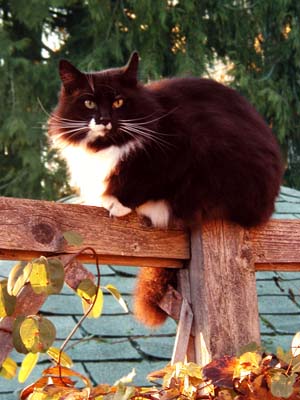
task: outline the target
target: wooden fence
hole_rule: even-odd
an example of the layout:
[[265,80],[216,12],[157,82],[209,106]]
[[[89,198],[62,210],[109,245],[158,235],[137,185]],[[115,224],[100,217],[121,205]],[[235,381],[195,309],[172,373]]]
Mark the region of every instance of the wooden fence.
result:
[[[234,354],[241,346],[253,341],[259,342],[260,338],[255,271],[262,270],[300,271],[300,220],[272,220],[264,226],[249,230],[220,220],[207,223],[191,232],[186,231],[178,227],[167,230],[152,229],[144,221],[134,214],[118,219],[109,218],[106,211],[100,208],[40,201],[6,198],[0,198],[0,259],[28,260],[37,256],[72,255],[78,250],[67,244],[63,237],[63,232],[72,231],[80,233],[84,239],[83,245],[92,247],[99,256],[102,264],[112,264],[174,268],[178,269],[179,285],[178,292],[170,289],[160,305],[172,316],[179,320],[173,356],[173,361],[181,360],[187,354],[188,358],[203,365],[207,363],[213,358],[228,354]],[[9,329],[0,326],[0,348],[4,349]],[[86,263],[93,262],[88,254],[84,254],[79,257]]]

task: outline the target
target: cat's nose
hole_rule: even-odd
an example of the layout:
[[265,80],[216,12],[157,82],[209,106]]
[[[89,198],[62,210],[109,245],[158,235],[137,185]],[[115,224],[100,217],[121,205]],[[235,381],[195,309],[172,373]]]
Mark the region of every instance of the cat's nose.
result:
[[101,124],[105,126],[105,127],[109,125],[110,124],[111,124],[110,120],[109,118],[101,117],[100,117],[98,121],[98,124]]

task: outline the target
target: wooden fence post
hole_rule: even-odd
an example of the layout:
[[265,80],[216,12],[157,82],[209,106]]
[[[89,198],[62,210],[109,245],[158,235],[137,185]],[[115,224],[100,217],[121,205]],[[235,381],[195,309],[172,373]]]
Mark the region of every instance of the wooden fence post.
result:
[[191,259],[189,265],[191,296],[191,301],[194,317],[195,355],[196,362],[205,366],[213,358],[235,354],[242,346],[254,341],[260,343],[259,322],[256,288],[254,259],[249,238],[249,232],[241,227],[219,220],[203,224],[201,228],[194,229],[191,234]]

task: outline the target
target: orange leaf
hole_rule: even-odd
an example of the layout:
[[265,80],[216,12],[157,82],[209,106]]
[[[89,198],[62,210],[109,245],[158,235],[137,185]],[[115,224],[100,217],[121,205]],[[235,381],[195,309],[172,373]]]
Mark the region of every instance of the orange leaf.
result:
[[[20,399],[23,400],[27,399],[28,396],[36,389],[45,387],[48,383],[49,377],[45,376],[43,377],[42,377],[32,384],[31,384],[23,389],[20,396]],[[51,377],[53,384],[54,384],[58,386],[62,386],[62,382],[60,378],[56,377]],[[72,380],[66,377],[64,377],[64,379],[63,383],[70,386],[74,386],[75,384]]]
[[83,375],[71,369],[64,367],[54,366],[56,367],[51,367],[43,371],[43,375],[45,376],[46,375],[51,376],[52,379],[54,374],[55,377],[60,377],[60,375],[64,378],[63,381],[65,381],[65,377],[70,376],[74,376],[80,378],[85,384],[87,386],[91,388],[93,386],[92,385],[89,379]]
[[235,357],[225,356],[219,359],[214,360],[203,368],[203,375],[207,378],[213,382],[211,383],[217,387],[228,388],[233,389],[233,378],[235,369],[238,364],[238,360]]

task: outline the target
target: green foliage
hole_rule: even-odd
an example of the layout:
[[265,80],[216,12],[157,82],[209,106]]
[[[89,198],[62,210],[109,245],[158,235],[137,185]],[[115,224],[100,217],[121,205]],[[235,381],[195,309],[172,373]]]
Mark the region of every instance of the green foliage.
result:
[[[272,127],[282,146],[288,166],[285,183],[300,189],[300,137],[299,130],[300,102],[299,98],[300,88],[300,3],[294,0],[267,0],[263,1],[243,0],[202,0],[138,0],[46,0],[0,0],[0,7],[0,170],[0,194],[8,196],[55,199],[71,192],[66,182],[65,166],[52,151],[48,151],[46,135],[42,127],[48,119],[38,102],[38,98],[49,113],[56,103],[59,84],[57,65],[59,58],[67,58],[84,70],[96,70],[124,64],[133,49],[139,50],[142,59],[140,75],[142,80],[156,79],[164,76],[209,74],[209,68],[219,59],[231,68],[232,85],[238,88],[258,109]],[[51,42],[53,38],[59,42],[55,49]]]

